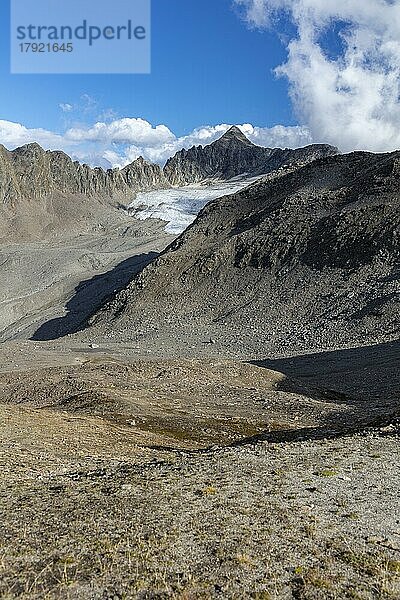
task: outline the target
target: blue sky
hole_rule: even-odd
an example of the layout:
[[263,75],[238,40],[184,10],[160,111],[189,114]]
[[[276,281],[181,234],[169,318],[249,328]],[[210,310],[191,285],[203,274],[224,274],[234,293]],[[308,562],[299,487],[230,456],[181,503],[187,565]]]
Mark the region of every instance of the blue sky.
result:
[[355,149],[382,151],[400,148],[400,0],[245,0],[152,0],[152,71],[150,75],[9,75],[9,0],[1,0],[0,5],[0,142],[10,148],[35,140],[50,149],[61,148],[77,159],[106,167],[124,165],[142,155],[148,160],[162,163],[180,148],[213,141],[231,124],[238,124],[252,141],[261,145],[295,147],[314,142],[330,142],[346,152]]
[[232,0],[152,0],[152,75],[49,75],[9,75],[8,25],[7,2],[1,2],[1,16],[0,111],[2,118],[22,123],[29,127],[63,128],[65,115],[58,109],[61,103],[78,103],[82,95],[87,94],[99,103],[99,112],[110,108],[119,116],[139,116],[154,124],[164,123],[178,135],[185,135],[199,125],[207,124],[251,122],[256,125],[267,126],[277,123],[293,124],[294,120],[287,96],[287,82],[277,81],[272,72],[273,68],[285,59],[285,49],[273,32],[250,30],[232,8]]

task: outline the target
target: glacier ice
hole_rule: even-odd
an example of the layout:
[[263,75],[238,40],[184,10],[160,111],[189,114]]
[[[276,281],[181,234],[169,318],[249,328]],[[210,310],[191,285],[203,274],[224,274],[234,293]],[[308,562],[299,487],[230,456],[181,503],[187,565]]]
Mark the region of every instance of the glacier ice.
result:
[[179,234],[187,228],[195,219],[200,210],[210,201],[228,194],[233,194],[247,186],[257,178],[236,180],[208,185],[193,185],[165,190],[158,190],[138,193],[136,197],[128,206],[129,214],[142,220],[153,218],[162,220],[167,223],[165,231],[172,234]]

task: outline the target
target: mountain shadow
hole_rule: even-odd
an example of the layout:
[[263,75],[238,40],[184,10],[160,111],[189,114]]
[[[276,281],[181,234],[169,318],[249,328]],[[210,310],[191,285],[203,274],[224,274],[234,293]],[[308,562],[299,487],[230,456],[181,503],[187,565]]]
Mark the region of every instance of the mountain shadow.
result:
[[67,312],[64,316],[55,318],[42,324],[30,338],[35,341],[47,341],[57,339],[84,329],[88,318],[96,310],[110,297],[124,288],[132,278],[159,255],[155,252],[145,253],[126,259],[107,272],[83,281],[75,288],[75,293],[65,306]]
[[295,356],[289,358],[257,360],[250,362],[258,366],[278,371],[287,376],[288,380],[282,384],[282,388],[288,387],[287,391],[316,390],[321,396],[336,402],[354,405],[354,417],[364,422],[378,420],[395,415],[400,416],[400,339],[389,342],[368,346]]

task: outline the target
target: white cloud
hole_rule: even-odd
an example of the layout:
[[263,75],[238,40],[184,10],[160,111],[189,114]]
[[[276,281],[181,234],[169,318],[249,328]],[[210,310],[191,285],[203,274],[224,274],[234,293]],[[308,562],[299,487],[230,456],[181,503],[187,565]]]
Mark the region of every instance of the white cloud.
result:
[[128,118],[124,118],[107,123],[103,122],[98,122],[91,127],[85,128],[72,128],[66,131],[65,137],[73,141],[92,141],[114,143],[138,143],[145,146],[154,146],[172,140],[174,137],[173,133],[164,125],[159,125],[155,127],[143,119]]
[[12,149],[25,144],[35,142],[40,143],[44,147],[52,149],[61,148],[63,144],[63,137],[60,135],[44,129],[29,129],[20,124],[4,120],[0,120],[0,143],[8,148]]
[[241,127],[242,130],[249,139],[254,143],[261,146],[272,147],[295,148],[305,146],[313,143],[313,138],[308,128],[303,126],[287,126],[277,125],[271,128],[266,128],[254,127],[248,124]]
[[[279,16],[286,12],[296,26],[297,34],[288,44],[288,61],[277,69],[277,74],[287,77],[291,85],[291,97],[300,120],[309,130],[313,139],[322,140],[337,145],[343,150],[363,149],[375,151],[388,151],[400,148],[400,4],[398,0],[235,0],[236,5],[242,8],[249,23],[256,27],[276,26]],[[342,48],[337,57],[331,57],[324,51],[323,36],[335,24],[341,26],[338,41]]]
[[[43,129],[30,129],[20,124],[7,121],[0,121],[0,143],[11,149],[32,142],[37,142],[47,149],[60,149],[69,154],[74,160],[105,168],[122,168],[142,155],[147,161],[164,164],[167,159],[183,148],[187,149],[195,145],[207,145],[219,138],[229,129],[230,124],[222,124],[197,128],[187,135],[178,137],[165,125],[153,126],[143,119],[125,118],[106,123],[98,122],[92,126],[69,128],[63,135]],[[291,127],[277,126],[270,128],[255,127],[250,124],[238,125],[248,138],[258,145],[273,147],[298,147],[312,143],[311,133],[304,127]]]
[[73,105],[72,105],[68,103],[60,103],[59,106],[63,112],[69,112],[73,111]]

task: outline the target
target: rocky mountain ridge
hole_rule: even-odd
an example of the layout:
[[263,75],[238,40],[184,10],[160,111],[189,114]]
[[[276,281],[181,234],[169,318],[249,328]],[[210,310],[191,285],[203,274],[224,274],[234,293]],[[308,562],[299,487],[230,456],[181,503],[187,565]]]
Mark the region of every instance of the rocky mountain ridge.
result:
[[282,167],[300,166],[319,158],[338,154],[338,149],[328,145],[312,145],[292,150],[290,149],[268,148],[255,145],[244,135],[238,127],[233,126],[220,138],[208,146],[195,146],[188,150],[184,149],[168,160],[164,168],[164,173],[170,184],[180,186],[212,179],[228,180],[246,174],[253,176],[267,174]]
[[139,158],[122,170],[116,169],[105,171],[100,168],[91,168],[71,159],[68,155],[60,151],[45,151],[35,142],[10,151],[0,144],[0,202],[7,204],[13,203],[23,199],[30,199],[42,198],[55,192],[73,194],[84,194],[88,196],[101,196],[123,200],[132,196],[135,192],[168,187],[168,183],[163,174],[162,170],[158,165],[150,164]]
[[45,151],[35,142],[10,151],[0,144],[0,203],[8,205],[24,199],[28,200],[45,197],[51,193],[82,194],[89,196],[106,197],[123,202],[131,198],[136,192],[160,189],[195,183],[212,178],[228,179],[246,173],[251,176],[269,172],[284,165],[301,164],[338,151],[330,146],[312,146],[295,150],[286,150],[262,148],[254,145],[236,127],[232,127],[224,136],[209,146],[193,148],[187,151],[178,152],[162,169],[159,165],[148,163],[141,157],[122,169],[112,169],[105,171],[100,168],[93,168],[73,160],[62,151]]

